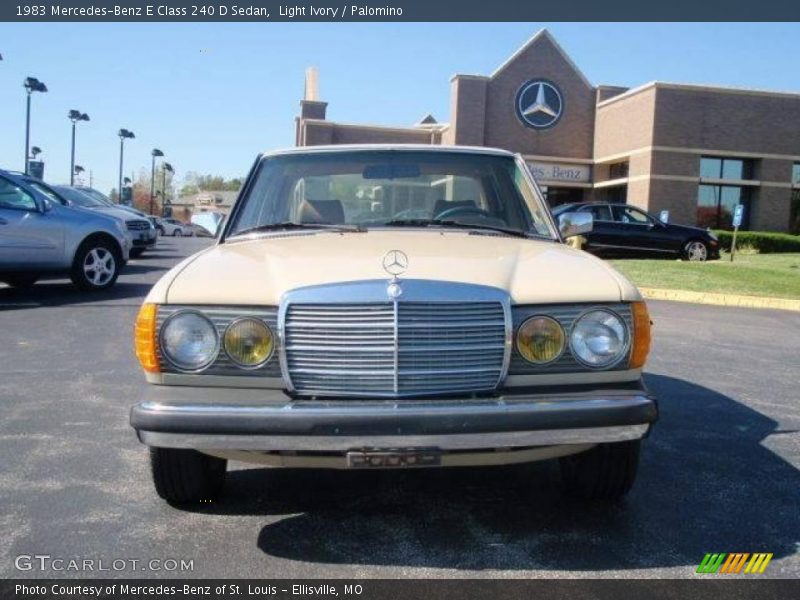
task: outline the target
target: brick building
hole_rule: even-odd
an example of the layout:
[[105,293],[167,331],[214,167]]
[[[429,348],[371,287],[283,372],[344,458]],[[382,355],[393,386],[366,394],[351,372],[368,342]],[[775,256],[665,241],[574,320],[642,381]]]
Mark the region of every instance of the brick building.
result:
[[490,75],[454,75],[450,82],[450,122],[440,124],[429,114],[414,126],[404,128],[339,123],[326,119],[327,104],[317,97],[315,75],[307,80],[306,95],[296,122],[296,144],[399,143],[452,144],[499,147],[522,154],[542,187],[550,204],[591,200],[627,202],[654,213],[669,209],[671,222],[729,228],[734,206],[745,204],[745,228],[755,230],[800,231],[800,94],[655,82],[632,88],[591,84],[546,30],[541,30]]

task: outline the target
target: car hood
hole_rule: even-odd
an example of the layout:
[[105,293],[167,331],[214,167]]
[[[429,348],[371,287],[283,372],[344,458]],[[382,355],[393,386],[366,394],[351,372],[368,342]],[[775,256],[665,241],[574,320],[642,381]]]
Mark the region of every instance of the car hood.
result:
[[637,289],[606,263],[588,254],[559,243],[498,236],[434,230],[374,230],[367,232],[294,233],[218,244],[187,259],[175,267],[156,284],[148,297],[149,302],[177,304],[207,304],[278,305],[284,292],[305,286],[367,280],[389,280],[389,276],[382,266],[385,254],[391,250],[401,250],[408,256],[408,269],[400,278],[447,281],[485,285],[508,291],[513,303],[610,302],[640,299]]
[[92,207],[90,210],[120,219],[124,221],[131,220],[146,220],[146,219],[122,209],[111,207]]
[[684,235],[695,235],[704,237],[709,235],[708,230],[703,228],[692,226],[683,225],[675,224],[669,224],[667,227],[670,232],[683,234]]

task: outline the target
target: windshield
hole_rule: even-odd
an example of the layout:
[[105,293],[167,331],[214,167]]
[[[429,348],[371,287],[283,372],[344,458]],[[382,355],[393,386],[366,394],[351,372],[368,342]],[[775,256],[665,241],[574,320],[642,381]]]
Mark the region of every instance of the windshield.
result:
[[84,187],[76,188],[76,189],[85,196],[92,198],[97,201],[102,205],[111,206],[115,206],[114,203],[103,194],[97,190],[93,188]]
[[256,175],[246,194],[237,205],[227,235],[235,235],[255,230],[296,226],[373,228],[415,226],[456,226],[554,237],[544,208],[514,157],[454,152],[385,151],[347,151],[313,154],[291,154],[264,158],[257,167]]
[[65,186],[59,186],[57,189],[60,194],[69,200],[72,204],[83,207],[90,208],[104,207],[105,204],[86,195],[81,191]]
[[65,204],[64,200],[54,191],[47,186],[40,182],[28,179],[27,183],[54,203],[62,205]]

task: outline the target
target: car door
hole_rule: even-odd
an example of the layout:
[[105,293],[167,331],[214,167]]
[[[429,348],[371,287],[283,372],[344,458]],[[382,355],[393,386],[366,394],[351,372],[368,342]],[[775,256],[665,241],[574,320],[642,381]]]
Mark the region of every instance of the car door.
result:
[[62,259],[64,234],[61,222],[44,199],[37,199],[33,192],[25,189],[11,180],[0,176],[0,269],[35,268],[45,268],[58,265]]
[[617,242],[620,249],[632,255],[649,256],[656,256],[672,252],[671,248],[672,244],[664,226],[652,217],[640,209],[625,205],[612,205],[612,211],[619,234]]
[[593,218],[593,226],[592,231],[585,235],[587,242],[585,249],[590,250],[603,251],[606,246],[613,244],[614,226],[612,215],[609,205],[604,203],[592,203],[579,208],[577,212],[589,212]]

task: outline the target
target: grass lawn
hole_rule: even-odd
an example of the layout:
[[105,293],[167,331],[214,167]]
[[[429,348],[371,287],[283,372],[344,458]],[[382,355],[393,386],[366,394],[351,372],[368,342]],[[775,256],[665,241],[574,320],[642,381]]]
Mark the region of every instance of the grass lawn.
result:
[[671,260],[654,260],[618,259],[608,261],[637,285],[642,287],[774,297],[794,299],[800,299],[800,254],[737,254],[732,264],[725,253],[721,260],[702,263]]

